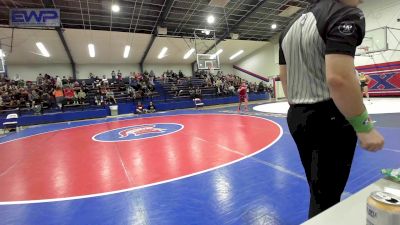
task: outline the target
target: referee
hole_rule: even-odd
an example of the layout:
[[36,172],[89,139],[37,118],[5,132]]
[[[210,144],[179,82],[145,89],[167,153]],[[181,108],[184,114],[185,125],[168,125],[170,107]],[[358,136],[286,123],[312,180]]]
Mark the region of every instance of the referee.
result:
[[357,7],[363,0],[314,0],[307,12],[298,19],[280,36],[280,54],[279,58],[280,74],[286,96],[290,105],[287,120],[291,134],[295,140],[307,178],[310,190],[310,198],[309,219],[339,202],[349,176],[358,137],[362,148],[372,152],[378,151],[383,147],[384,141],[383,137],[375,130],[360,96],[360,90],[359,83],[355,74],[354,58],[356,47],[361,44],[365,34],[365,20],[363,12]]

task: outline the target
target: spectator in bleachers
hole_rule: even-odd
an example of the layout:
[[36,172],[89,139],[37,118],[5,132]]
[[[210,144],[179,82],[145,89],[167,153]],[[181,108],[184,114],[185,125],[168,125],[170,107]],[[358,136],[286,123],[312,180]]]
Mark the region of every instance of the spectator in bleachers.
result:
[[149,76],[149,83],[154,86],[155,85],[154,81],[155,77],[155,74],[153,70],[151,70]]
[[88,92],[88,88],[86,83],[84,79],[81,84],[81,87],[86,94]]
[[120,70],[118,70],[117,77],[118,81],[122,81],[122,74]]
[[43,74],[39,74],[39,75],[36,80],[37,85],[42,85],[43,83],[43,79],[44,79],[42,75]]
[[173,90],[174,96],[178,96],[179,91],[178,93],[178,87],[174,84],[172,84],[171,89],[172,92]]
[[128,77],[128,81],[129,85],[132,85],[134,80],[134,76],[133,72],[130,72],[130,75]]
[[70,84],[69,83],[68,79],[64,76],[63,75],[62,84],[63,86],[68,85],[66,84]]
[[135,73],[135,78],[137,82],[140,82],[143,78],[142,74],[138,73]]
[[134,99],[142,99],[143,101],[144,95],[144,94],[142,90],[143,89],[140,89],[136,91],[136,98]]
[[265,92],[265,87],[263,82],[261,81],[258,86],[258,92]]
[[71,84],[75,83],[76,79],[71,76],[70,75],[68,79],[70,84]]
[[213,85],[213,83],[210,77],[207,77],[206,80],[206,87],[212,87]]
[[127,92],[128,96],[134,99],[135,99],[135,94],[136,96],[135,90],[132,86],[128,85],[127,84],[126,90],[126,94]]
[[81,87],[78,81],[76,81],[73,83],[73,87],[74,91],[79,91]]
[[195,96],[196,98],[200,98],[201,100],[202,96],[202,91],[199,86],[198,86],[195,91]]
[[229,83],[229,88],[228,86],[229,94],[230,95],[235,95],[236,94],[235,87],[234,88],[233,83]]
[[193,88],[192,78],[191,80],[190,76],[187,80],[187,84],[189,88]]
[[74,103],[75,99],[75,94],[73,90],[70,86],[66,85],[66,87],[64,89],[64,96],[67,103],[67,104],[71,104]]
[[114,70],[111,72],[112,82],[115,82],[116,80],[116,74]]
[[104,97],[98,92],[94,99],[95,103],[95,104],[99,106],[104,104]]
[[11,99],[9,105],[10,108],[14,108],[18,107],[17,101],[13,99]]
[[169,78],[168,77],[166,73],[165,72],[162,76],[162,79],[164,84],[168,83]]
[[106,86],[102,85],[101,87],[100,85],[100,94],[103,96],[105,96],[107,92],[107,90]]
[[183,79],[179,79],[178,77],[176,84],[177,82],[177,85],[182,85],[183,83]]
[[191,99],[194,99],[196,94],[196,92],[194,88],[193,87],[189,87],[189,95]]
[[99,87],[101,84],[101,79],[97,76],[94,78],[93,87]]
[[117,102],[114,96],[114,92],[112,90],[108,89],[106,91],[106,96],[107,102],[113,104],[117,104]]
[[62,87],[63,85],[61,78],[58,76],[56,76],[56,87]]
[[63,91],[61,87],[56,87],[56,88],[53,93],[54,97],[55,97],[56,103],[60,110],[61,109],[62,109],[64,99],[64,95]]
[[217,96],[221,96],[223,93],[223,91],[221,87],[217,86],[215,86],[215,91]]
[[147,108],[147,113],[152,113],[156,112],[156,108],[152,101],[151,100]]
[[[32,102],[32,109],[36,104],[40,103],[40,97],[38,93],[37,94],[36,90],[32,90],[31,94],[30,95],[30,102]],[[13,95],[16,96],[16,94]]]
[[42,107],[45,108],[49,108],[51,105],[51,100],[50,95],[46,92],[41,96],[42,102]]
[[106,75],[103,75],[103,77],[101,81],[101,85],[108,85],[108,78],[107,80]]
[[148,88],[146,82],[144,81],[142,81],[140,85],[143,92],[146,93]]
[[82,88],[81,88],[78,93],[78,98],[79,104],[84,104],[86,99],[86,93],[84,92]]

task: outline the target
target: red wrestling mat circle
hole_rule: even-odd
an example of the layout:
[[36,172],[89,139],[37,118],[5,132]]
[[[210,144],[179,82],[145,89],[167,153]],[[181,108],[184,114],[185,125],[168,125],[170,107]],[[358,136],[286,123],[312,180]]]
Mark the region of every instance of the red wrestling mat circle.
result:
[[278,140],[282,133],[280,126],[273,122],[262,118],[237,115],[209,114],[200,115],[185,115],[158,117],[118,121],[66,129],[24,138],[6,143],[0,145],[0,202],[21,201],[66,198],[89,195],[93,195],[130,189],[161,183],[200,173],[241,160],[263,150]]

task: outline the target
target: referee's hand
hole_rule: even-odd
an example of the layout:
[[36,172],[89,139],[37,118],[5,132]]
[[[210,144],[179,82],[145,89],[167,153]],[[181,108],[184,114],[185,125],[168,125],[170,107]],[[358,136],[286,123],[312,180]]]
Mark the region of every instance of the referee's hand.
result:
[[357,133],[358,138],[360,142],[361,147],[368,151],[375,152],[376,152],[382,149],[384,145],[384,139],[382,135],[375,129],[374,129],[367,133]]

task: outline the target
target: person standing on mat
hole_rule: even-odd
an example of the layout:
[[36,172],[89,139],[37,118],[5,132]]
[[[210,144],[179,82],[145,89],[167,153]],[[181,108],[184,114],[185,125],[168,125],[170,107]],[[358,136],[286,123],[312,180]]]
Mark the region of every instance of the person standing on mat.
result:
[[359,73],[359,78],[360,84],[362,95],[363,97],[365,93],[365,97],[366,96],[368,101],[370,101],[368,86],[369,82],[370,82],[371,78],[368,77],[370,76],[363,74],[365,73]]
[[290,105],[288,112],[287,120],[290,132],[297,146],[306,175],[310,191],[309,219],[339,202],[349,176],[357,141],[359,139],[361,147],[372,152],[382,149],[385,140],[372,124],[359,92],[359,83],[355,73],[354,57],[357,46],[361,44],[365,34],[365,20],[363,12],[356,7],[363,1],[359,0],[315,0],[307,11],[283,32],[280,38],[279,60],[280,68],[280,76],[286,96]]
[[238,90],[239,98],[238,112],[242,111],[241,110],[241,106],[243,102],[245,105],[245,110],[248,111],[248,101],[247,86],[245,82],[243,82],[239,88]]

